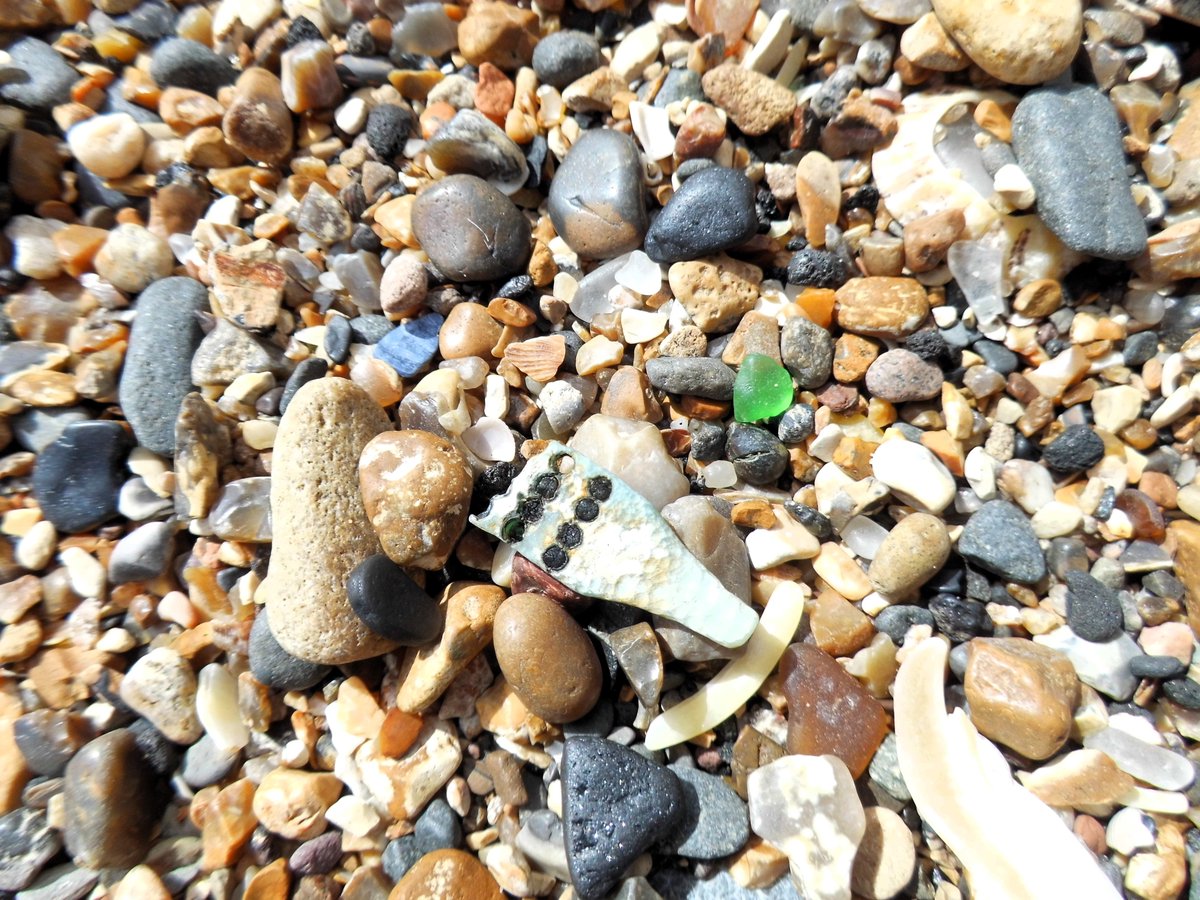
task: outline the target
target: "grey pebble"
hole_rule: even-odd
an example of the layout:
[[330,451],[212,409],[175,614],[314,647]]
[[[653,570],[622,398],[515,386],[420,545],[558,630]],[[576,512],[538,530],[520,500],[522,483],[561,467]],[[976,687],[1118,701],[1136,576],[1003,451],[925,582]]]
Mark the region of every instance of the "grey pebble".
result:
[[655,262],[666,263],[695,259],[738,246],[751,238],[758,230],[754,185],[742,171],[719,166],[701,170],[683,183],[651,225],[645,239],[645,251]]
[[539,869],[553,875],[561,880],[569,882],[570,876],[567,864],[562,821],[550,809],[541,809],[533,812],[526,817],[516,839],[517,848]]
[[795,379],[799,388],[808,389],[820,387],[829,379],[832,369],[834,346],[833,338],[829,331],[817,324],[800,316],[792,316],[787,318],[781,331],[780,344],[782,362]]
[[873,396],[894,403],[899,403],[930,399],[940,394],[944,376],[938,366],[905,349],[894,349],[883,353],[871,363],[866,372],[865,383],[868,390]]
[[36,877],[43,867],[62,848],[60,833],[48,824],[42,812],[27,808],[19,808],[0,817],[0,891],[18,891],[28,886]]
[[189,787],[197,790],[218,783],[230,773],[240,758],[240,751],[224,751],[218,747],[209,735],[205,734],[202,738],[186,750],[181,774],[184,781]]
[[657,357],[646,362],[645,371],[650,382],[655,388],[672,393],[695,396],[720,401],[732,400],[736,372],[720,360],[704,357]]
[[255,678],[265,685],[281,690],[304,690],[317,684],[330,671],[328,666],[312,663],[293,656],[281,647],[270,630],[265,613],[256,616],[250,633],[249,650],[250,667]]
[[[412,226],[416,237],[438,271],[451,280],[467,282],[496,280],[508,277],[524,267],[531,254],[531,230],[528,220],[510,199],[486,181],[474,175],[449,175],[419,193],[412,209]],[[458,223],[458,228],[445,227],[450,222]]]
[[438,797],[431,801],[414,824],[414,835],[421,846],[427,852],[439,849],[452,849],[461,847],[463,842],[463,831],[461,821],[445,799]]
[[956,548],[964,558],[1001,577],[1024,584],[1034,584],[1046,575],[1045,558],[1027,517],[1012,503],[1002,500],[993,500],[986,503],[968,519]]
[[525,157],[519,146],[498,126],[475,109],[462,109],[457,112],[451,121],[441,126],[426,145],[429,157],[438,168],[445,172],[474,175],[497,185],[519,186],[525,182],[527,171]]
[[121,405],[141,445],[160,455],[173,456],[175,446],[175,427],[183,397],[192,390],[192,359],[204,338],[196,314],[209,309],[207,289],[200,282],[188,277],[169,277],[153,283],[139,295],[119,389]]
[[150,67],[150,75],[160,87],[176,86],[189,88],[214,96],[221,87],[235,83],[238,74],[233,65],[208,47],[196,41],[184,38],[169,38],[154,49]]
[[683,795],[683,815],[677,830],[664,844],[664,851],[694,859],[717,859],[734,853],[741,849],[749,838],[749,822],[746,804],[721,778],[687,766],[673,765],[669,768],[679,779]]
[[224,319],[218,319],[212,330],[204,337],[191,360],[191,382],[197,386],[214,385],[227,385],[244,373],[269,372],[279,378],[287,378],[292,366],[278,346],[258,339]]
[[108,576],[110,583],[115,584],[152,580],[165,572],[173,556],[176,526],[166,522],[150,522],[139,527],[121,539],[113,549],[108,566]]
[[547,209],[556,230],[574,251],[588,258],[609,259],[640,247],[648,227],[641,158],[636,144],[630,136],[610,129],[586,131],[568,152],[550,185]]
[[354,342],[368,345],[377,343],[393,329],[394,325],[385,315],[365,314],[350,319],[349,323]]
[[603,63],[599,44],[593,36],[577,30],[565,29],[545,36],[536,44],[532,58],[532,66],[540,82],[561,89],[578,79],[592,72]]
[[5,48],[11,59],[10,66],[22,78],[0,84],[0,99],[38,112],[47,112],[55,106],[69,102],[71,97],[71,87],[78,77],[74,69],[49,44],[32,37],[22,37]]
[[752,425],[735,423],[729,427],[725,451],[726,458],[732,463],[739,478],[749,484],[762,485],[773,483],[784,473],[789,461],[789,455],[786,448],[771,431]]
[[1034,89],[1019,102],[1012,118],[1012,145],[1021,167],[1037,192],[1037,214],[1070,249],[1106,259],[1123,260],[1138,256],[1147,246],[1147,228],[1131,193],[1119,119],[1109,99],[1092,85],[1066,85]]
[[335,868],[342,858],[342,833],[337,831],[330,831],[304,842],[293,852],[288,861],[289,868],[294,872],[303,876],[329,873]]
[[301,387],[311,381],[324,377],[328,370],[328,365],[324,360],[314,356],[305,359],[299,362],[285,383],[279,402],[279,410],[281,415],[285,412],[292,398]]
[[43,408],[30,407],[11,420],[14,437],[19,445],[24,449],[38,454],[56,440],[67,426],[79,422],[88,421],[90,417],[86,411],[79,407]]
[[100,876],[99,872],[68,865],[63,865],[44,872],[30,887],[16,894],[16,900],[80,900],[88,895],[98,883]]

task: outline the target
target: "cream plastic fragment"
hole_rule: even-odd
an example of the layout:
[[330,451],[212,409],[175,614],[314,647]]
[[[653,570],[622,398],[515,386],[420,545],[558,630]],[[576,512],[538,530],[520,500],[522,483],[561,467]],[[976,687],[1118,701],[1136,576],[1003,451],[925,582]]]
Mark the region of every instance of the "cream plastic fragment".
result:
[[973,894],[979,900],[1057,900],[1064,897],[1087,897],[1093,900],[1116,900],[1119,896],[1090,853],[1053,810],[1014,780],[1003,757],[994,744],[980,736],[962,709],[946,715],[943,688],[949,647],[940,639],[929,639],[909,649],[894,683],[894,712],[899,766],[920,815],[964,864]]
[[802,620],[805,604],[811,593],[807,586],[793,582],[782,582],[773,592],[755,630],[741,655],[726,665],[717,675],[695,694],[655,718],[648,727],[645,744],[649,750],[660,750],[680,743],[707,731],[735,713],[754,693],[774,669]]

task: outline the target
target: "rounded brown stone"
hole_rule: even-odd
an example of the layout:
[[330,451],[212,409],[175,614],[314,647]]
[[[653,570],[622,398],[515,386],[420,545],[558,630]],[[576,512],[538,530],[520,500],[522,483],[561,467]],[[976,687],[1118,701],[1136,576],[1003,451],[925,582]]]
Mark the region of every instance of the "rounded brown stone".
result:
[[256,67],[245,70],[236,82],[234,97],[223,118],[222,129],[226,141],[251,159],[259,162],[272,163],[279,161],[291,152],[293,141],[293,125],[291,113],[285,104],[281,83],[278,77],[266,69]]
[[867,573],[874,588],[889,597],[905,598],[939,572],[949,557],[952,546],[945,525],[937,516],[918,512],[905,517],[891,530],[881,544]]
[[425,854],[395,886],[389,895],[388,900],[478,900],[503,900],[504,896],[495,880],[484,866],[471,854],[456,849],[444,849]]
[[530,64],[538,38],[538,17],[536,13],[501,2],[476,2],[471,4],[458,30],[459,50],[470,64],[478,66],[488,62],[505,71],[513,71],[522,66]]
[[456,174],[444,178],[421,191],[413,203],[411,216],[413,232],[433,264],[444,276],[457,281],[490,281],[516,274],[524,268],[530,257],[531,230],[528,220],[510,199],[486,181],[474,175]]
[[461,303],[450,310],[439,332],[439,350],[444,359],[456,359],[474,356],[489,360],[493,349],[501,339],[502,327],[488,312],[486,307],[475,303]]
[[534,593],[518,593],[501,604],[494,623],[493,640],[498,663],[510,685],[532,712],[552,723],[570,722],[586,714],[597,701],[602,683],[602,672],[598,657],[586,633],[561,606],[543,595]]
[[424,430],[383,432],[368,443],[360,457],[358,471],[364,505],[385,553],[397,564],[435,570],[444,566],[465,526],[473,484],[472,473],[461,453],[444,439]]

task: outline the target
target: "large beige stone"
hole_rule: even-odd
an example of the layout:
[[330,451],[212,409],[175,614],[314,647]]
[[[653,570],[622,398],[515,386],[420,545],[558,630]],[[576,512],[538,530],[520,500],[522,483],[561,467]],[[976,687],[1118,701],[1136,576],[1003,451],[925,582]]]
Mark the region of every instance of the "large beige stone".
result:
[[346,590],[347,577],[357,564],[382,551],[360,495],[357,465],[362,450],[374,436],[390,428],[387,416],[362,389],[345,379],[327,378],[310,382],[296,392],[280,424],[274,446],[271,497],[274,538],[269,572],[260,589],[266,600],[266,610],[272,633],[284,649],[302,659],[334,666],[376,656],[393,649],[395,644],[371,632],[350,607]]
[[1082,4],[1077,0],[1056,0],[1048,3],[1041,0],[933,0],[933,10],[942,26],[967,55],[990,75],[1013,84],[1037,84],[1058,76],[1069,66],[1077,51],[1082,37]]

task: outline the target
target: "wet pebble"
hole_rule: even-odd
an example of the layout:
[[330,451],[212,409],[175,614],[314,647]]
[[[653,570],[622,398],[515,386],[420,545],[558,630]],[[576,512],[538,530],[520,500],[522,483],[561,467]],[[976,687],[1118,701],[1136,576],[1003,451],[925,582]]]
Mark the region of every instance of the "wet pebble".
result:
[[[412,209],[412,228],[422,247],[440,272],[455,281],[486,281],[500,279],[518,272],[529,259],[531,231],[527,219],[507,197],[489,183],[474,175],[449,175],[419,193]],[[448,220],[465,223],[463,228],[448,229],[443,226]]]
[[725,456],[733,464],[739,478],[749,484],[761,485],[772,483],[780,478],[787,467],[789,458],[786,448],[778,438],[768,430],[751,425],[736,423],[729,428],[725,449]]

